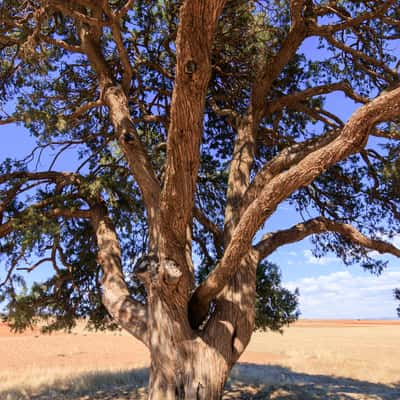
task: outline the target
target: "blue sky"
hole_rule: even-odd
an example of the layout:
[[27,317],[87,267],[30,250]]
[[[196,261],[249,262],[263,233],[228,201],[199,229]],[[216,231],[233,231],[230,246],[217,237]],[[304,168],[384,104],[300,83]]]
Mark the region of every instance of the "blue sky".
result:
[[[281,248],[269,258],[281,267],[284,285],[290,289],[300,288],[300,308],[303,318],[397,318],[396,308],[397,304],[393,296],[393,289],[400,286],[400,261],[393,256],[381,255],[374,252],[374,257],[389,261],[388,267],[381,276],[376,276],[355,265],[350,267],[345,266],[341,261],[334,256],[327,256],[320,258],[314,257],[311,252],[312,245],[309,239]],[[400,235],[392,239],[395,245],[400,246]]]

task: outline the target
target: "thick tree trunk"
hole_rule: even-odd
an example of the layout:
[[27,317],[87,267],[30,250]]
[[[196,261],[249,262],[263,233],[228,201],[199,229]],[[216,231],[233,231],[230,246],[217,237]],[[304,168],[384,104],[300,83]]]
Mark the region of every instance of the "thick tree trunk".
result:
[[190,295],[189,287],[191,282],[186,282],[183,275],[178,281],[171,280],[171,273],[174,277],[174,263],[165,261],[159,263],[157,271],[157,280],[153,278],[148,288],[148,311],[149,345],[152,361],[150,371],[149,394],[148,399],[153,400],[217,400],[222,397],[223,389],[232,364],[232,352],[224,351],[226,337],[216,338],[210,341],[206,330],[193,330],[189,323],[187,306]]
[[212,346],[202,338],[203,332],[193,330],[190,326],[187,316],[187,303],[178,300],[183,297],[179,287],[175,287],[171,290],[163,285],[163,294],[158,286],[157,294],[150,290],[149,305],[149,331],[150,337],[149,344],[152,361],[150,371],[149,394],[148,398],[152,400],[176,400],[180,399],[191,400],[217,400],[221,398],[225,382],[228,376],[231,364],[230,354],[226,355],[216,345]]
[[184,399],[189,400],[217,400],[221,398],[226,380],[231,369],[246,347],[250,339],[254,324],[255,273],[258,260],[256,252],[252,251],[242,261],[242,268],[227,283],[224,289],[215,299],[213,312],[206,324],[201,329],[193,328],[189,321],[193,316],[187,307],[193,288],[191,268],[187,265],[185,253],[176,254],[176,261],[164,258],[148,257],[138,263],[135,267],[137,277],[143,281],[147,291],[147,308],[131,299],[122,275],[121,264],[121,253],[114,227],[106,214],[106,207],[98,206],[94,211],[93,223],[99,247],[99,260],[103,269],[102,283],[104,292],[103,301],[110,313],[121,325],[145,343],[150,350],[152,360],[149,387],[149,399],[154,400]]
[[[149,344],[152,361],[150,372],[149,400],[176,400],[180,399],[191,400],[221,400],[225,383],[231,369],[248,344],[254,327],[254,314],[255,270],[258,260],[255,254],[251,253],[243,261],[244,271],[231,280],[216,301],[213,315],[202,330],[193,329],[189,324],[187,306],[187,295],[182,281],[178,285],[154,284],[149,286]],[[161,262],[158,273],[166,269]]]
[[218,400],[222,397],[224,386],[230,370],[230,362],[224,359],[218,351],[205,343],[198,337],[187,342],[181,343],[177,348],[176,346],[169,348],[170,356],[169,360],[161,364],[157,354],[153,353],[150,371],[149,391],[148,400]]

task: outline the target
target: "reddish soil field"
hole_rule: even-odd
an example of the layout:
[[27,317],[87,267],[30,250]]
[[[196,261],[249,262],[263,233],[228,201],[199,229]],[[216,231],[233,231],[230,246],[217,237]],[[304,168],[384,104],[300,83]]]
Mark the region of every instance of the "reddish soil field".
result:
[[339,320],[333,320],[303,319],[296,322],[293,326],[300,327],[304,327],[308,328],[313,327],[354,327],[361,326],[359,327],[372,326],[400,326],[400,320],[349,320],[345,319]]
[[[256,397],[261,399],[292,400],[329,399],[342,400],[400,400],[400,321],[340,320],[300,320],[285,330],[283,335],[271,332],[256,332],[232,375],[234,382],[246,382],[246,393],[260,386],[269,392],[268,397]],[[117,388],[124,371],[134,371],[144,393],[146,385],[145,370],[149,364],[148,349],[125,332],[87,332],[80,326],[70,334],[61,332],[50,335],[41,335],[37,329],[19,334],[12,333],[6,324],[0,324],[0,399],[38,399],[43,400],[64,399],[61,394],[36,397],[1,397],[14,393],[42,393],[41,391],[61,390],[60,387],[73,388],[76,383],[91,380],[87,377],[100,376],[102,381],[110,381],[109,388]],[[92,397],[75,397],[72,399],[144,399],[144,395],[108,396],[91,394]],[[95,378],[96,383],[84,384],[89,388],[95,388],[100,378]],[[224,399],[242,398],[232,396],[232,389]]]

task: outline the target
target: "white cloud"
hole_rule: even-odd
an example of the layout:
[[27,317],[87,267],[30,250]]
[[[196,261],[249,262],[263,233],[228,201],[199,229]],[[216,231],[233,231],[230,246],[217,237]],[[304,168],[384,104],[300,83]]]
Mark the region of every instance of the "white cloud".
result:
[[400,286],[400,269],[389,268],[379,277],[367,274],[359,276],[352,274],[349,270],[341,271],[322,276],[304,278],[289,282],[283,285],[292,290],[297,287],[300,289],[300,309],[304,318],[374,318],[389,317],[396,318],[396,308],[397,304],[393,295],[393,289]]
[[338,261],[339,260],[335,257],[329,256],[319,257],[315,257],[310,250],[304,250],[303,253],[307,263],[315,265],[325,265],[334,262]]

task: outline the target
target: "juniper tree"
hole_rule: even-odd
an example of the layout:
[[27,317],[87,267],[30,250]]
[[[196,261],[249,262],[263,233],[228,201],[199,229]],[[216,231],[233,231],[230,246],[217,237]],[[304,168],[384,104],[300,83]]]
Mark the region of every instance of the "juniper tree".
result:
[[[278,269],[266,260],[277,248],[312,236],[316,255],[333,252],[347,264],[356,264],[380,274],[386,263],[371,257],[371,250],[399,256],[400,252],[389,240],[399,229],[400,164],[398,119],[400,114],[399,59],[400,1],[218,0],[149,1],[115,0],[25,0],[2,0],[0,9],[1,123],[25,125],[38,144],[25,159],[6,159],[1,165],[0,239],[6,268],[1,295],[7,302],[9,317],[16,328],[26,328],[37,316],[51,316],[48,330],[72,326],[76,318],[87,317],[97,328],[113,321],[147,345],[151,355],[149,399],[220,399],[229,372],[244,350],[256,325],[276,329],[296,318],[296,294],[281,288]],[[298,212],[298,223],[289,228],[282,217],[281,230],[272,231],[268,221],[284,201]],[[53,275],[21,293],[24,270],[31,271],[51,264]],[[338,92],[356,111],[344,122],[330,100]],[[58,168],[60,159],[73,155],[68,171]]]

